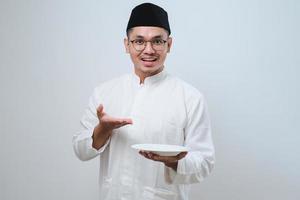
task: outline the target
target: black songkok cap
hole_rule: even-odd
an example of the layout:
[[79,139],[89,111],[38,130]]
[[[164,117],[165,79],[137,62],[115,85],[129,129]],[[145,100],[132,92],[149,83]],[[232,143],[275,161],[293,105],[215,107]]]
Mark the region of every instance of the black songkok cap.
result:
[[167,12],[162,8],[154,4],[150,3],[144,3],[137,6],[132,10],[130,18],[127,27],[126,31],[127,31],[131,28],[139,26],[152,26],[159,27],[163,28],[168,31],[168,32],[170,36],[171,32],[169,25]]

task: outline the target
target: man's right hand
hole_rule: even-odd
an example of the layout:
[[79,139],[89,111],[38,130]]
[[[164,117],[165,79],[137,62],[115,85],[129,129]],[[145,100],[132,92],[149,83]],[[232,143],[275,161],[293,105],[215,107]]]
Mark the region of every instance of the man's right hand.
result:
[[99,121],[99,123],[95,128],[93,132],[93,137],[92,135],[93,140],[92,147],[96,149],[100,149],[106,142],[110,137],[112,133],[113,129],[116,129],[129,124],[132,124],[132,120],[128,118],[115,118],[110,116],[104,112],[104,108],[102,104],[101,103],[97,109],[97,114]]

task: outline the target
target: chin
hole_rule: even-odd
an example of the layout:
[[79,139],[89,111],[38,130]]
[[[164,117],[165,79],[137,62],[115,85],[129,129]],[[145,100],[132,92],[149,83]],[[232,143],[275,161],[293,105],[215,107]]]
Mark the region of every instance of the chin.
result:
[[163,67],[155,63],[155,65],[144,65],[144,63],[139,63],[138,67],[136,67],[136,70],[140,72],[139,73],[143,74],[147,76],[156,74],[158,72],[162,71],[162,69]]
[[143,66],[142,69],[143,72],[148,73],[154,73],[158,71],[161,71],[161,68],[156,66]]

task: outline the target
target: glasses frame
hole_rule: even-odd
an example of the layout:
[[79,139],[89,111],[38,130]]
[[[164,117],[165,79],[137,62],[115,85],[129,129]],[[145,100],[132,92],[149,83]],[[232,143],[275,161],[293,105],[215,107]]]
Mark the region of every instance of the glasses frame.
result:
[[[156,51],[161,51],[164,49],[159,50],[155,49],[154,46],[153,42],[158,39],[147,40],[139,39],[134,39],[134,40],[130,40],[131,44],[132,42],[133,47],[136,51],[140,52],[144,51],[146,47],[148,42],[150,42],[151,46],[152,49]],[[139,50],[137,50],[134,44],[135,40],[136,42],[138,40],[143,40],[144,42],[143,47],[144,45],[143,49]],[[163,43],[162,46],[166,46],[165,45],[167,42],[167,40],[165,40],[161,39]]]

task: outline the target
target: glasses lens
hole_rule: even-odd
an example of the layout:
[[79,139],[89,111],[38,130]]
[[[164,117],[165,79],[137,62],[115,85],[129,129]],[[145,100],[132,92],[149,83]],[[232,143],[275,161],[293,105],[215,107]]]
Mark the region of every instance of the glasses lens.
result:
[[157,40],[153,40],[151,43],[153,48],[158,51],[163,50],[164,50],[165,46],[165,41],[162,39],[155,39]]
[[[164,50],[165,46],[165,42],[167,41],[161,40],[152,40],[154,41],[149,41],[151,45],[151,46],[154,50],[159,51]],[[133,42],[132,40],[133,47],[138,51],[142,51],[144,50],[148,43],[147,41],[139,40],[134,40]]]
[[142,51],[145,47],[145,45],[143,44],[133,43],[134,48],[138,51]]
[[164,50],[164,44],[157,45],[153,44],[155,45],[152,45],[152,48],[158,51]]

